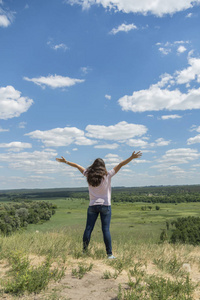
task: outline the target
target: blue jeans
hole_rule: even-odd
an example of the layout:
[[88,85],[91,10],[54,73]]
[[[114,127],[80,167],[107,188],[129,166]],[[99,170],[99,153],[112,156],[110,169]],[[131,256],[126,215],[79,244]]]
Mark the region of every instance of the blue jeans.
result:
[[87,216],[87,221],[86,226],[83,237],[83,250],[86,251],[88,247],[90,240],[91,234],[99,214],[100,213],[102,229],[104,241],[106,247],[106,251],[108,255],[112,255],[112,248],[110,231],[111,211],[111,206],[99,205],[93,205],[95,206],[90,206],[88,207]]

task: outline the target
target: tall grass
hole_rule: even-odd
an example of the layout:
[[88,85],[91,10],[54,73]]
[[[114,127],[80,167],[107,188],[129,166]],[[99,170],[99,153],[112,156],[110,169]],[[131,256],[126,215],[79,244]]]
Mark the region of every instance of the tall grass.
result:
[[[12,250],[17,250],[38,255],[46,255],[51,254],[52,257],[61,257],[65,255],[75,256],[78,251],[82,252],[82,232],[68,229],[69,230],[61,230],[53,232],[36,232],[32,233],[28,232],[17,233],[6,237],[0,235],[0,259],[8,252]],[[137,260],[144,259],[142,260],[157,259],[160,257],[168,257],[173,256],[177,253],[179,256],[181,253],[182,260],[186,262],[188,261],[188,254],[194,249],[198,248],[191,245],[172,245],[167,243],[161,244],[146,243],[142,244],[142,243],[137,244],[134,240],[130,239],[125,243],[120,242],[120,236],[118,239],[113,241],[113,253],[119,258],[132,257]],[[106,255],[103,238],[101,242],[95,241],[95,238],[91,240],[89,249],[91,256],[95,259],[103,259]]]
[[62,230],[58,232],[44,232],[46,233],[41,232],[27,233],[28,232],[19,233],[6,237],[0,236],[0,244],[1,254],[8,252],[12,249],[15,250],[21,250],[27,253],[33,253],[37,255],[41,255],[41,256],[50,254],[53,257],[60,257],[72,254],[76,249],[81,247],[81,235],[80,235],[74,231],[72,233],[70,230],[66,231]]

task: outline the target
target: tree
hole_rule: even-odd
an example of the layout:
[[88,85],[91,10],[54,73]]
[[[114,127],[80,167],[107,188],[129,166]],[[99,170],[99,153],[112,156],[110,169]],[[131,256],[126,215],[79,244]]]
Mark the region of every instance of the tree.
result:
[[19,217],[22,224],[24,225],[25,222],[27,222],[29,213],[27,208],[22,208],[24,207],[20,208],[16,211],[16,216],[17,216]]

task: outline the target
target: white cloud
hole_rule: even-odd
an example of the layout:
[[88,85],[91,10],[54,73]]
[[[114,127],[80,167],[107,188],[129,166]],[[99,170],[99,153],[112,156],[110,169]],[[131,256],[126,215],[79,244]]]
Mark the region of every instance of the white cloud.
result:
[[189,145],[197,143],[200,143],[200,134],[196,136],[188,139],[187,142],[188,146]]
[[[110,153],[106,155],[104,159],[105,165],[106,163],[107,168],[112,168],[119,164],[119,163],[124,160],[119,156],[120,155]],[[135,164],[150,163],[150,161],[139,159],[135,159],[131,162],[134,166]],[[131,164],[127,165],[126,164],[125,170],[123,167],[122,171],[124,172],[127,172],[132,173],[132,170],[129,169],[130,165]]]
[[94,148],[103,149],[115,149],[119,147],[120,146],[116,143],[112,143],[114,144],[107,144],[99,145],[95,145]]
[[18,126],[20,128],[25,128],[25,127],[27,123],[28,122],[20,122]]
[[200,167],[200,164],[194,164],[193,167]]
[[48,86],[52,88],[58,88],[69,87],[75,85],[75,84],[84,82],[86,80],[81,79],[77,79],[68,77],[64,77],[59,75],[50,75],[46,77],[31,78],[25,77],[24,76],[24,80],[32,82],[42,87]]
[[6,86],[8,87],[0,87],[0,119],[8,120],[9,118],[18,117],[23,113],[27,111],[33,103],[33,100],[26,97],[21,97],[21,92],[17,91],[14,87],[10,86]]
[[194,131],[200,132],[200,125],[198,128],[197,125],[192,125],[190,130],[191,132]]
[[133,161],[132,159],[132,164],[135,164],[133,165],[138,164],[147,163],[151,163],[151,161],[140,159],[134,159]]
[[57,128],[45,131],[36,130],[27,134],[25,134],[31,138],[41,140],[46,147],[52,147],[67,146],[73,143],[77,145],[92,145],[96,143],[96,141],[91,140],[85,137],[84,131],[81,130],[75,127],[67,127],[63,128]]
[[119,159],[119,155],[118,154],[114,154],[110,153],[106,155],[105,158],[108,159],[112,158]]
[[166,170],[171,172],[175,175],[179,175],[179,176],[184,174],[187,172],[181,168],[177,166],[169,166],[165,168],[165,172]]
[[127,24],[129,25],[123,24],[119,25],[117,28],[113,28],[110,32],[110,34],[113,34],[114,35],[120,32],[129,32],[131,30],[137,29],[137,26],[132,23],[133,24]]
[[136,136],[141,136],[147,132],[147,128],[143,125],[133,124],[122,121],[115,125],[108,126],[100,125],[89,125],[86,127],[86,131],[89,132],[85,135],[91,138],[101,139],[110,140],[116,140],[116,141],[129,139]]
[[161,116],[162,121],[163,120],[176,119],[182,118],[182,116],[175,114],[171,115],[165,115]]
[[[12,22],[14,18],[14,16],[13,12],[7,11],[6,11],[0,7],[0,27],[9,27],[7,26],[11,25]],[[0,5],[4,3],[0,2]]]
[[97,141],[89,138],[109,140],[113,140],[122,142],[126,142],[126,140],[136,136],[141,136],[147,132],[147,128],[144,125],[130,124],[124,121],[114,125],[109,126],[97,125],[88,125],[85,132],[75,127],[56,128],[49,130],[44,131],[38,130],[25,134],[27,136],[34,139],[41,140],[43,144],[47,147],[56,147],[67,146],[71,144],[80,145],[85,145],[89,146],[91,145],[95,145],[95,148],[104,149],[115,149],[119,147],[118,143],[97,145]]
[[106,93],[105,97],[106,99],[111,100],[111,95],[107,95]]
[[32,148],[32,145],[30,143],[26,143],[15,141],[14,142],[6,143],[0,143],[0,148],[9,148],[9,150],[15,151],[19,151],[26,148]]
[[179,54],[185,52],[187,49],[182,45],[178,47],[177,51]]
[[11,23],[7,16],[5,15],[0,15],[0,27],[8,27]]
[[178,41],[162,43],[156,43],[156,46],[160,47],[158,49],[163,55],[167,55],[173,51],[173,49],[176,49],[178,55],[179,54],[185,52],[187,50],[185,46],[183,45],[188,44],[189,44],[189,41],[185,41],[182,40]]
[[186,148],[181,148],[177,149],[172,149],[167,151],[161,158],[157,160],[158,164],[156,166],[155,164],[149,168],[156,168],[162,175],[166,177],[170,175],[167,175],[168,172],[173,174],[174,175],[173,180],[170,184],[175,184],[176,180],[181,178],[185,178],[186,185],[187,183],[188,185],[188,181],[191,176],[193,177],[193,173],[189,171],[191,171],[191,169],[189,170],[185,170],[178,166],[176,165],[187,164],[195,160],[199,159],[200,155],[196,149]]
[[171,49],[169,48],[165,48],[161,47],[158,49],[162,54],[167,55],[171,52]]
[[87,9],[94,5],[99,5],[101,4],[104,8],[109,9],[113,9],[116,11],[121,11],[125,13],[140,13],[144,15],[150,13],[155,15],[161,17],[166,14],[173,14],[177,12],[185,10],[194,6],[200,3],[199,0],[192,1],[194,0],[176,0],[178,1],[170,0],[166,1],[144,0],[92,0],[65,0],[66,3],[70,3],[71,5],[76,4],[82,5],[83,9]]
[[10,130],[8,129],[4,129],[0,127],[0,132],[8,132]]
[[191,161],[198,159],[200,155],[196,149],[186,148],[180,148],[176,149],[173,149],[166,151],[165,155],[162,158],[157,161],[162,164],[169,165],[185,164],[190,162]]
[[63,43],[59,43],[61,44],[54,45],[53,44],[52,49],[56,50],[61,49],[65,51],[68,49],[70,49]]
[[176,80],[178,84],[184,84],[188,83],[193,80],[197,79],[197,82],[200,83],[200,58],[189,57],[188,59],[189,67],[180,71],[178,71],[175,73],[176,77]]
[[48,186],[47,184],[47,180],[50,181],[54,180],[55,183],[55,179],[53,177],[41,175],[29,175],[25,177],[14,176],[6,177],[2,178],[1,176],[0,178],[2,185],[4,185],[8,186],[8,190],[9,189],[11,185],[13,187],[14,184],[14,188],[24,188],[24,186],[31,189],[34,188],[44,188],[46,185],[46,188],[48,188],[52,186],[52,182],[48,182]]
[[93,145],[97,143],[97,141],[91,140],[87,138],[84,136],[79,136],[81,137],[76,137],[76,139],[74,143],[77,145]]
[[50,173],[54,173],[57,171],[61,171],[62,167],[55,161],[55,156],[56,158],[57,154],[54,150],[47,150],[49,151],[44,150],[44,151],[25,152],[13,153],[9,153],[9,156],[7,153],[3,154],[0,154],[0,161],[4,162],[8,162],[9,168],[13,169],[22,170],[28,172],[30,172],[33,176],[33,173],[39,174]]
[[191,18],[193,15],[193,13],[188,13],[186,16],[186,18]]
[[[190,138],[187,140],[187,144],[189,145],[197,143],[200,143],[200,134],[197,135],[197,136]],[[196,130],[194,131],[200,132],[200,126],[198,127],[195,126],[192,130],[192,131]]]
[[171,142],[172,141],[167,141],[162,138],[159,138],[155,140],[155,143],[152,143],[151,146],[159,146],[157,147],[164,146],[168,146]]
[[149,143],[141,139],[131,139],[127,141],[127,145],[128,145],[132,147],[138,147],[142,148],[153,147],[157,147],[166,146],[170,144],[171,142],[172,141],[167,141],[162,138],[159,138],[154,141],[156,142]]
[[167,73],[165,73],[161,75],[160,78],[161,79],[158,83],[153,86],[158,87],[160,87],[161,88],[167,85],[170,86],[172,85],[170,84],[174,84],[174,81],[173,76]]
[[156,153],[156,151],[154,150],[142,150],[142,153]]
[[[131,175],[135,173],[132,170],[128,168],[130,166],[124,167],[120,170],[120,173],[125,173],[127,177],[127,175]],[[127,173],[127,174],[126,173]]]
[[180,41],[175,41],[174,44],[184,44],[184,43],[188,44],[189,42],[190,41],[178,40]]
[[[177,87],[172,90],[171,88],[176,84],[178,85],[183,84],[189,84],[191,80],[195,80],[200,83],[200,58],[194,58],[189,55],[188,58],[189,67],[180,71],[176,71],[173,75],[167,74],[160,75],[161,79],[157,84],[152,85],[147,89],[133,92],[132,96],[126,95],[119,99],[118,102],[122,109],[123,110],[136,112],[153,111],[166,110],[170,111],[175,110],[183,110],[200,109],[200,88],[193,88],[189,89],[183,94]],[[174,118],[178,118],[178,115],[170,115],[170,117],[162,117],[162,119]],[[182,41],[177,41],[176,44],[182,43]]]
[[131,147],[139,147],[143,148],[148,146],[148,142],[145,141],[141,139],[130,139],[127,141],[127,145],[129,145]]
[[[154,111],[166,109],[167,110],[177,110],[196,109],[200,109],[200,101],[199,97],[200,93],[200,89],[191,88],[185,93],[180,92],[180,90],[176,88],[173,90],[170,89],[175,85],[187,84],[186,88],[190,88],[189,84],[192,80],[200,83],[200,59],[192,57],[190,53],[188,56],[188,61],[189,67],[179,71],[174,72],[173,76],[168,73],[160,75],[161,79],[158,83],[152,85],[146,90],[142,90],[134,92],[132,96],[125,96],[119,99],[119,103],[122,107],[123,110],[142,111]],[[176,45],[181,43],[184,41],[176,41]]]
[[190,89],[187,93],[183,93],[177,89],[173,90],[166,89],[162,89],[155,84],[150,86],[150,88],[146,90],[142,90],[134,92],[131,96],[125,95],[117,101],[124,111],[142,112],[146,111],[150,111],[169,110],[169,111],[176,110],[183,110],[200,109],[200,88],[196,89]]
[[28,177],[30,178],[28,179],[38,180],[39,181],[43,179],[47,179],[54,180],[54,178],[49,176],[39,175],[33,175]]
[[[9,169],[14,170],[21,170],[26,172],[26,178],[22,177],[18,178],[24,182],[24,180],[29,179],[29,173],[34,179],[35,173],[37,177],[38,176],[43,176],[43,174],[56,174],[60,175],[60,179],[65,178],[71,178],[79,179],[79,175],[77,170],[67,165],[64,165],[56,161],[55,159],[58,155],[55,150],[50,149],[46,149],[42,151],[24,152],[12,153],[0,153],[0,161],[8,164]],[[12,177],[12,184],[16,182]],[[27,180],[32,188],[32,181],[31,183]],[[84,176],[80,176],[81,178]],[[54,183],[55,185],[55,180]]]
[[64,51],[68,50],[69,49],[66,44],[62,43],[56,44],[53,42],[53,39],[50,39],[47,43],[47,44],[51,49],[56,50],[56,51],[60,49]]
[[86,67],[81,67],[81,71],[83,75],[87,75],[88,73],[92,71],[92,68],[88,66]]
[[106,155],[104,159],[105,162],[108,167],[112,167],[115,166],[121,162],[123,160],[116,154],[112,154],[110,153]]

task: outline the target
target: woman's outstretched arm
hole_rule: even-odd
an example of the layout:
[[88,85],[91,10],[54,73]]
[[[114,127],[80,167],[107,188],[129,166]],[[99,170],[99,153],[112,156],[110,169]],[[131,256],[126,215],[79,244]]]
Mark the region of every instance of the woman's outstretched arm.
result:
[[85,168],[75,163],[67,161],[62,155],[61,158],[56,158],[56,161],[68,164],[68,165],[76,168],[82,173],[84,173],[82,172],[86,169]]
[[142,154],[141,151],[140,151],[136,153],[134,152],[136,151],[134,151],[131,156],[127,159],[119,163],[118,165],[113,168],[115,171],[116,174],[121,168],[122,167],[127,164],[134,159],[139,158],[143,155]]

